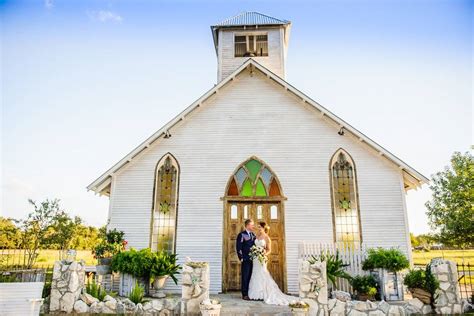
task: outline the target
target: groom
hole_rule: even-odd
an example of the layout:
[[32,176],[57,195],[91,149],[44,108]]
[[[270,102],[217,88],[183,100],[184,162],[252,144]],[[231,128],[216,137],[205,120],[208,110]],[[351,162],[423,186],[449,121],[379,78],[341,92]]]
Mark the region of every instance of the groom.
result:
[[245,300],[250,300],[248,294],[249,285],[252,273],[253,264],[250,255],[250,248],[254,245],[255,239],[255,235],[253,232],[254,226],[254,222],[250,219],[245,220],[245,230],[239,233],[236,240],[236,249],[238,257],[241,262],[241,286],[242,298]]

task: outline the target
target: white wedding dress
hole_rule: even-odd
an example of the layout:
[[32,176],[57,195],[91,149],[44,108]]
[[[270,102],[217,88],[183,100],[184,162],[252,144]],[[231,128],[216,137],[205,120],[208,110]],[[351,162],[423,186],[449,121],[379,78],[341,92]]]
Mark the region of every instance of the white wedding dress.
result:
[[[265,303],[273,305],[287,305],[296,299],[294,297],[283,294],[276,283],[273,279],[268,270],[266,264],[262,264],[258,259],[253,259],[253,268],[251,278],[249,285],[249,298],[253,300],[263,300]],[[261,239],[255,239],[255,245],[261,247],[265,247],[265,240]]]

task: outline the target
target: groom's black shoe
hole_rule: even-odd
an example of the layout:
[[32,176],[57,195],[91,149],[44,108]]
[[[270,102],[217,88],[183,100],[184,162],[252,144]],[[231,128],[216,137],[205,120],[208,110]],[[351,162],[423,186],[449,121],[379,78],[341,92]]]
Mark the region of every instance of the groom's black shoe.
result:
[[251,299],[247,296],[245,296],[241,299],[249,301]]

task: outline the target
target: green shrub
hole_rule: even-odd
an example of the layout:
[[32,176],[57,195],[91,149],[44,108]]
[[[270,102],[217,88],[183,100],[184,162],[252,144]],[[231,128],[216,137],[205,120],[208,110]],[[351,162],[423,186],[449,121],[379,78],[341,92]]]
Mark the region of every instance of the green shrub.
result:
[[103,301],[106,295],[108,295],[114,297],[117,295],[115,292],[108,292],[99,285],[101,284],[97,284],[94,277],[89,277],[87,281],[86,288],[86,292],[95,298],[96,298],[100,301]]
[[124,235],[125,235],[123,231],[120,231],[116,229],[114,229],[107,232],[106,233],[105,239],[106,239],[108,243],[115,244],[123,244],[124,240]]
[[371,270],[379,268],[394,272],[400,271],[409,267],[409,262],[406,256],[398,249],[393,248],[389,249],[379,248],[373,248],[368,250],[368,255],[367,259],[363,263],[363,270]]
[[101,242],[99,243],[93,248],[92,253],[96,259],[106,258],[111,257],[125,250],[125,247],[127,243],[124,239],[124,232],[114,229],[107,232],[105,229],[101,233]]
[[336,251],[335,255],[328,253],[330,252],[323,253],[318,256],[313,256],[307,261],[312,264],[318,261],[326,262],[326,268],[327,278],[336,289],[336,282],[337,278],[350,279],[350,275],[343,269],[350,264],[345,264],[339,256],[339,251]]
[[115,255],[112,260],[111,267],[113,271],[130,274],[136,277],[143,277],[148,278],[153,277],[170,276],[177,285],[177,280],[176,276],[181,268],[177,263],[177,255],[168,253],[163,251],[159,252],[153,252],[148,248],[138,251],[132,248],[128,251],[122,252]]
[[[107,294],[105,290],[98,284],[96,283],[94,278],[93,277],[88,279],[86,286],[86,292],[95,298],[102,302]],[[92,279],[92,283],[91,280],[91,279]]]
[[405,276],[404,280],[404,284],[410,289],[419,288],[423,289],[425,286],[425,279],[426,279],[425,275],[425,271],[420,269],[415,269],[417,270],[410,270]]
[[353,277],[350,279],[350,283],[353,288],[357,293],[358,294],[367,294],[372,296],[376,294],[377,292],[377,287],[378,285],[376,279],[371,275],[360,275]]
[[419,288],[424,290],[428,292],[433,296],[435,292],[439,287],[439,282],[432,273],[429,263],[424,270],[419,269],[415,270],[410,270],[405,276],[404,281],[404,285],[411,289]]
[[16,274],[4,273],[1,274],[0,275],[0,283],[9,283],[18,282]]
[[116,254],[112,259],[111,267],[113,271],[130,274],[136,277],[148,277],[149,275],[152,262],[153,254],[149,248],[143,249],[139,251],[132,248],[128,251],[126,251]]
[[136,281],[134,286],[132,288],[130,293],[129,293],[128,297],[132,302],[136,304],[145,302],[144,297],[145,292],[144,288],[140,285],[139,285],[137,281]]
[[52,283],[51,281],[45,281],[44,286],[42,292],[42,298],[46,298],[46,297],[50,296],[51,291]]

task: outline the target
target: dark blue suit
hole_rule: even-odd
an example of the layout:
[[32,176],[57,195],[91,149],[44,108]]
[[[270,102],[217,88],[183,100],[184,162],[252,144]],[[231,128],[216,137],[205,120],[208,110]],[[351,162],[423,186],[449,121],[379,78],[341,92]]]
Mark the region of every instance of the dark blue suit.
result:
[[242,231],[242,232],[238,234],[236,241],[236,249],[239,260],[241,260],[241,289],[243,297],[248,296],[248,292],[249,284],[252,272],[253,265],[252,261],[250,257],[250,248],[254,245],[255,239],[255,235],[246,231]]

